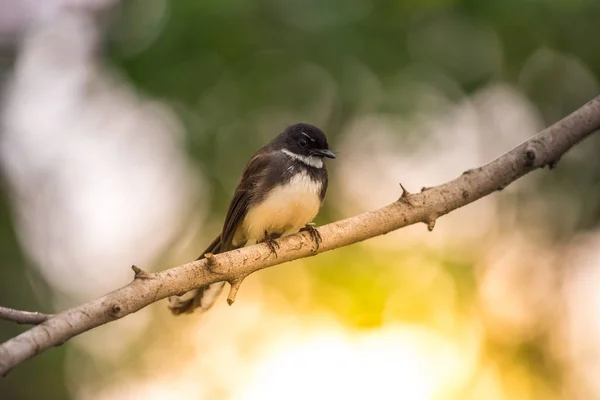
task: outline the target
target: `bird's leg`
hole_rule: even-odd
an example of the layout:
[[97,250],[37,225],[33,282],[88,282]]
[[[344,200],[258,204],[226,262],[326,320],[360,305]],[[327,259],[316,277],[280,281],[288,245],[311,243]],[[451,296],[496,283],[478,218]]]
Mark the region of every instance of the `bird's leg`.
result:
[[322,241],[322,238],[320,234],[316,228],[314,223],[307,223],[304,228],[300,229],[300,231],[304,231],[308,232],[316,246],[316,250],[318,250]]
[[275,233],[274,233],[269,234],[265,229],[264,235],[264,239],[260,242],[263,242],[267,244],[272,254],[276,257],[277,257],[277,251],[280,247],[278,243],[274,240],[278,238],[282,235]]

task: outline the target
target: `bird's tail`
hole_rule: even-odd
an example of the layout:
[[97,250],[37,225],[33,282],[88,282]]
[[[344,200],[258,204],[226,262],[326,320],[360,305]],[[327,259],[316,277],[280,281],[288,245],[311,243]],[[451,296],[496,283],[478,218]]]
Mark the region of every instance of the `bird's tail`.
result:
[[[205,312],[212,307],[223,289],[225,282],[217,282],[212,284],[201,287],[188,292],[180,296],[170,296],[168,299],[168,306],[172,313],[175,315],[186,313],[191,313],[198,307],[200,312]],[[221,238],[219,235],[201,255],[198,260],[203,259],[206,253],[218,254],[221,250]]]

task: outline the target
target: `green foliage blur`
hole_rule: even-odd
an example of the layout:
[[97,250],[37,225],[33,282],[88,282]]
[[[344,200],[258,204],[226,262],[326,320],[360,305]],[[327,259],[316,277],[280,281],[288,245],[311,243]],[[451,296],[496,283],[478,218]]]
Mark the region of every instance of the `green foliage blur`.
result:
[[[600,27],[596,22],[600,3],[590,0],[488,1],[431,0],[425,1],[335,1],[280,2],[206,1],[183,0],[168,3],[168,13],[155,41],[142,50],[132,50],[116,40],[107,42],[111,59],[141,91],[173,103],[188,126],[189,153],[200,163],[213,183],[215,211],[223,215],[243,162],[269,138],[261,137],[256,130],[258,112],[271,109],[293,110],[295,114],[323,127],[335,147],[336,137],[351,117],[369,112],[408,115],[416,109],[410,91],[397,95],[398,80],[412,80],[436,85],[449,98],[457,100],[491,82],[504,82],[518,86],[538,108],[545,123],[550,124],[570,113],[595,95],[593,88],[575,93],[562,66],[543,68],[525,83],[520,75],[527,60],[537,49],[549,49],[581,60],[595,77],[600,76],[600,53],[593,51]],[[568,182],[574,192],[571,201],[588,202],[587,190],[600,180],[598,157],[585,157],[592,177],[583,177],[566,168],[545,177],[550,188]],[[142,0],[125,2],[114,28],[114,38],[134,37],[138,7]],[[370,99],[368,89],[357,86],[358,62],[374,74],[387,92],[378,102]],[[590,228],[600,217],[600,207],[592,200],[582,208],[589,211],[577,227]],[[313,108],[323,96],[330,96],[324,87],[330,83],[337,87],[330,114]],[[592,156],[598,149],[598,139],[586,148]],[[445,82],[444,78],[458,84],[459,89]],[[415,62],[419,68],[405,69]]]

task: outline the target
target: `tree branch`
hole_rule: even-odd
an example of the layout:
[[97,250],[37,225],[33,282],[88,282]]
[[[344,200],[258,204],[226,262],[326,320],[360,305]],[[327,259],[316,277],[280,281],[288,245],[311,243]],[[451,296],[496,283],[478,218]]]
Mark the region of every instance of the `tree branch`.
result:
[[233,301],[239,280],[258,270],[345,246],[396,230],[402,227],[421,222],[433,229],[436,219],[452,211],[505,187],[527,173],[547,165],[554,166],[564,153],[576,144],[600,128],[600,96],[567,117],[539,133],[529,140],[484,166],[466,171],[456,179],[435,187],[428,188],[417,194],[410,194],[405,190],[399,200],[385,207],[320,227],[318,231],[323,239],[316,251],[309,233],[303,232],[277,240],[280,246],[277,257],[273,257],[267,245],[261,244],[231,251],[149,275],[135,267],[136,276],[133,282],[98,299],[60,313],[0,345],[0,375],[5,375],[15,366],[52,346],[56,346],[77,335],[98,326],[123,317],[168,296],[180,294],[201,286],[220,281],[236,282],[229,300]]
[[50,314],[46,314],[35,312],[31,312],[18,310],[0,306],[0,319],[9,321],[14,322],[18,324],[27,324],[36,325],[42,323],[55,315]]

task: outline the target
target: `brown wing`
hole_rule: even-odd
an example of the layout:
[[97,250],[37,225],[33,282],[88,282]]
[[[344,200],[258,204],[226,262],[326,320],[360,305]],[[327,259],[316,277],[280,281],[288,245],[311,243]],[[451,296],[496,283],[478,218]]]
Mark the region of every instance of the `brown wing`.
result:
[[252,158],[243,170],[242,177],[231,202],[227,213],[221,236],[221,251],[227,251],[233,248],[232,242],[237,229],[242,222],[248,211],[249,206],[256,198],[256,190],[260,182],[266,176],[269,162],[273,154],[259,152]]

